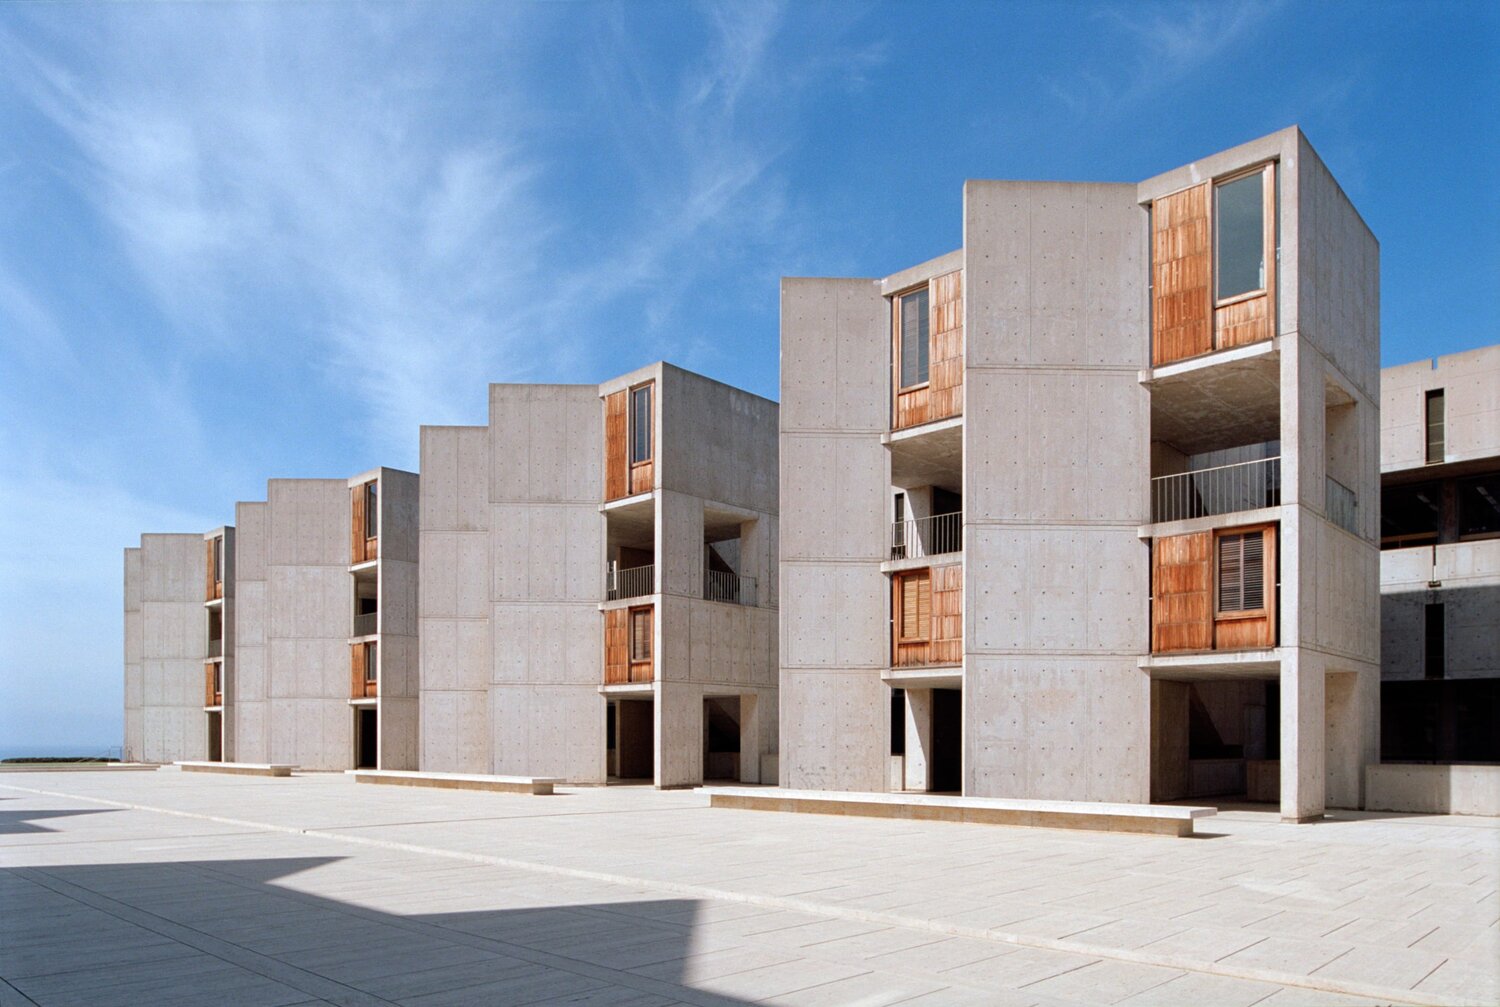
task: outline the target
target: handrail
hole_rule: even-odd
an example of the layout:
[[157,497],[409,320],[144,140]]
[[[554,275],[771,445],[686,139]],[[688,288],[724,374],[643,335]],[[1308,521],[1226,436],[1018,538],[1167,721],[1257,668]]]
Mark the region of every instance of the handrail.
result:
[[916,558],[962,551],[962,510],[950,513],[892,522],[890,555],[893,559]]
[[1152,522],[1157,523],[1278,506],[1281,501],[1281,460],[1280,456],[1155,477],[1151,481],[1151,500]]
[[654,563],[631,568],[621,569],[611,563],[606,570],[606,599],[611,601],[652,595],[655,591]]
[[706,569],[704,580],[704,599],[752,606],[757,604],[755,579],[730,572]]

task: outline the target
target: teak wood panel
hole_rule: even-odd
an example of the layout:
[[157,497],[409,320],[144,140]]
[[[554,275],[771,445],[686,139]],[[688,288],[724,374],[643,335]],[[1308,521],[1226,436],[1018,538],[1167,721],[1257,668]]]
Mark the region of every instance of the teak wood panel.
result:
[[611,501],[629,495],[628,471],[627,410],[627,390],[623,390],[604,396],[605,423],[605,501]]
[[215,577],[214,558],[216,539],[207,539],[205,543],[205,600],[209,601],[223,598],[223,581]]
[[1206,532],[1156,538],[1153,544],[1152,604],[1152,652],[1205,651],[1213,647],[1214,580],[1213,571],[1214,535]]
[[637,606],[630,608],[610,609],[605,612],[605,684],[650,684],[654,679],[654,664],[651,656],[641,660],[631,660],[630,637],[631,618],[634,613],[642,613],[646,621],[646,632],[648,636],[654,631],[652,606]]
[[362,485],[351,488],[351,553],[350,564],[355,565],[367,561],[366,548],[368,538],[366,534],[365,497],[364,487]]
[[630,495],[649,492],[654,488],[654,460],[648,460],[643,462],[635,463],[630,466]]
[[1221,613],[1217,612],[1217,589],[1215,592],[1214,650],[1265,649],[1276,646],[1275,612],[1277,604],[1275,588],[1276,582],[1276,526],[1273,524],[1220,529],[1215,536],[1214,552],[1217,557],[1217,537],[1224,535],[1233,535],[1259,531],[1263,532],[1263,608],[1248,612]]
[[1265,293],[1223,305],[1215,309],[1214,318],[1215,332],[1214,349],[1227,349],[1259,342],[1270,339],[1272,335],[1268,308],[1269,298]]
[[368,650],[371,644],[367,641],[350,644],[351,698],[375,698],[378,694],[378,681],[366,681],[365,668]]
[[1153,365],[1157,366],[1207,353],[1213,349],[1213,301],[1211,281],[1211,183],[1207,182],[1155,200],[1152,206],[1152,288]]
[[901,331],[899,297],[891,299],[892,363],[892,386],[894,390],[892,429],[898,430],[962,414],[964,369],[963,270],[957,270],[932,279],[928,284],[929,298],[929,381],[903,389],[900,384]]
[[[946,566],[906,572],[892,577],[892,667],[908,667],[930,665],[959,665],[963,659],[962,599],[963,581],[963,568],[960,563]],[[919,609],[926,608],[927,625],[918,628],[919,639],[901,639],[903,591],[908,583],[913,583],[926,598],[926,604],[918,604]]]
[[215,687],[215,673],[216,663],[211,662],[204,665],[205,681],[205,706],[222,706],[222,694]]

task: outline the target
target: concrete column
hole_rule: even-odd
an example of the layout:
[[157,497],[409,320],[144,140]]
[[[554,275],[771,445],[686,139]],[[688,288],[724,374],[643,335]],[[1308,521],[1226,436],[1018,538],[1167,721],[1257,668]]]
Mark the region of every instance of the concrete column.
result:
[[740,575],[755,579],[757,594],[756,605],[766,607],[773,603],[771,599],[775,587],[771,573],[772,551],[774,547],[770,540],[769,529],[771,518],[743,522],[740,526],[741,531],[740,550]]
[[905,701],[905,728],[904,789],[911,791],[925,791],[930,789],[930,759],[932,740],[932,691],[928,689],[909,689],[904,689]]
[[740,738],[739,781],[743,783],[760,783],[760,754],[762,749],[760,723],[761,713],[756,692],[746,692],[739,695]]
[[659,789],[701,784],[703,777],[703,746],[704,742],[703,703],[701,692],[695,687],[686,683],[657,683],[655,711],[655,784]]
[[1359,692],[1359,673],[1354,671],[1329,671],[1325,677],[1325,757],[1326,771],[1325,790],[1326,804],[1331,807],[1357,809],[1361,806],[1362,783],[1364,764],[1364,737],[1363,712]]
[[656,561],[657,567],[657,588],[660,593],[702,598],[703,566],[703,504],[699,498],[663,489],[657,496]]
[[1325,671],[1322,657],[1314,652],[1300,648],[1286,648],[1283,652],[1280,681],[1281,709],[1280,752],[1281,784],[1281,818],[1287,822],[1304,822],[1321,818],[1325,808]]

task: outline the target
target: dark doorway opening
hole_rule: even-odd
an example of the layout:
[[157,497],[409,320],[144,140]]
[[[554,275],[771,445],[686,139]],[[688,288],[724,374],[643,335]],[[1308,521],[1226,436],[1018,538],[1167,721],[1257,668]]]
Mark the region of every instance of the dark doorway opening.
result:
[[215,762],[223,762],[223,745],[222,712],[209,712],[207,730],[208,736],[208,761]]
[[356,708],[356,769],[376,769],[378,761],[378,717],[376,709],[369,707]]
[[705,697],[703,707],[704,745],[703,776],[705,780],[738,781],[740,777],[740,738],[741,734],[740,697]]
[[932,689],[932,736],[929,789],[933,792],[961,793],[963,788],[962,769],[962,691],[955,689]]
[[654,776],[655,727],[653,699],[619,699],[608,704],[607,734],[612,734],[612,775],[619,780],[652,780]]

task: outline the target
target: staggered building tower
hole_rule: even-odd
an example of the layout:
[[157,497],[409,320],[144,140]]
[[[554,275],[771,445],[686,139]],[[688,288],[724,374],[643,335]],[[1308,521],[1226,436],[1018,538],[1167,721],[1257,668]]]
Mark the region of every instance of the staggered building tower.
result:
[[1378,485],[1378,243],[1295,127],[1133,185],[971,181],[964,187],[963,248],[882,279],[786,279],[782,296],[783,664],[782,784],[803,789],[954,791],[976,796],[1137,802],[1244,792],[1280,801],[1284,818],[1301,819],[1361,803],[1362,767],[1378,757],[1377,543],[1373,503]]
[[491,385],[485,426],[421,428],[421,476],[384,467],[346,480],[271,480],[265,502],[238,504],[235,525],[200,535],[145,535],[125,556],[126,757],[149,761],[216,759],[345,768],[554,777],[580,784],[639,778],[665,788],[721,779],[819,790],[948,792],[978,797],[1140,802],[1238,795],[1278,804],[1289,821],[1363,804],[1384,733],[1387,758],[1493,760],[1500,701],[1500,347],[1379,372],[1379,245],[1300,131],[1292,127],[1135,184],[968,181],[960,249],[879,279],[788,278],[781,285],[781,405],[662,363],[595,385]]

